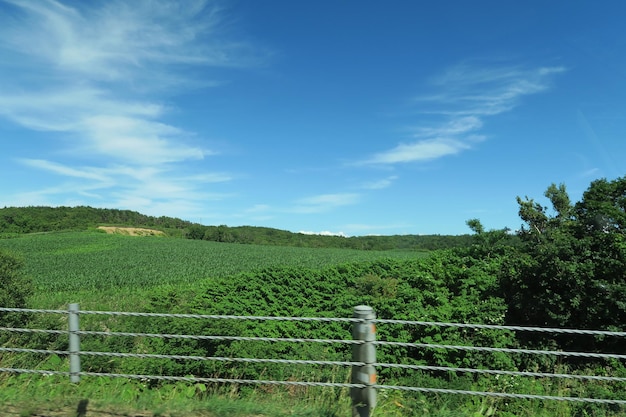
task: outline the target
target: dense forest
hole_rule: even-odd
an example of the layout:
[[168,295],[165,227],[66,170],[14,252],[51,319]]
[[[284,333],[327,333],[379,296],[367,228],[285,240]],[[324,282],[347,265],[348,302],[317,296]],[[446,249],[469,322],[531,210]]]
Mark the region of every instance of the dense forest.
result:
[[341,248],[374,250],[408,249],[413,250],[434,250],[471,245],[471,235],[406,235],[384,236],[361,236],[349,237],[314,235],[292,232],[266,227],[245,226],[231,227],[223,225],[215,226],[207,226],[171,217],[155,217],[128,210],[105,209],[80,206],[76,207],[8,207],[0,209],[0,238],[27,233],[37,233],[70,230],[83,230],[105,225],[154,228],[165,232],[169,235],[191,239],[230,243],[253,244],[283,246]]

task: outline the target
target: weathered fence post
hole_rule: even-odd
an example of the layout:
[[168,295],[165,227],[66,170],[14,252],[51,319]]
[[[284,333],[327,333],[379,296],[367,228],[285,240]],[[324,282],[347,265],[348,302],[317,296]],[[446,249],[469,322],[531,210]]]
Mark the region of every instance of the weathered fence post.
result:
[[69,332],[70,373],[70,379],[72,383],[78,383],[80,380],[80,373],[81,369],[80,362],[80,338],[78,333],[80,329],[79,324],[79,304],[74,303],[68,306],[69,314],[68,318]]
[[352,331],[353,339],[364,342],[362,343],[353,345],[352,356],[352,361],[363,363],[363,365],[352,365],[351,384],[364,384],[365,388],[351,388],[352,408],[352,413],[353,417],[369,417],[376,404],[376,389],[373,387],[376,383],[376,372],[373,365],[376,361],[375,341],[376,329],[373,321],[376,317],[374,310],[370,306],[361,305],[354,308],[354,317],[363,320],[354,323]]

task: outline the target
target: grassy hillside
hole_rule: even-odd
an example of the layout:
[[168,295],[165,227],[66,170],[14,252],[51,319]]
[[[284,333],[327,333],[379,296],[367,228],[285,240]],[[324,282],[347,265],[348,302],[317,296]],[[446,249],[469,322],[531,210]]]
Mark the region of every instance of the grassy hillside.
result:
[[102,209],[82,206],[74,207],[45,207],[7,207],[0,209],[0,234],[18,234],[70,230],[84,230],[102,225],[125,225],[143,227],[153,227],[162,230],[176,231],[190,227],[193,223],[179,219],[164,216],[160,217],[147,216],[134,211],[113,209]]
[[[244,245],[180,239],[166,239],[150,236],[136,237],[92,231],[24,235],[10,239],[0,239],[0,250],[8,250],[17,254],[25,260],[26,273],[34,279],[36,290],[34,301],[42,307],[55,302],[68,303],[70,297],[80,296],[89,299],[97,298],[105,308],[109,297],[112,302],[127,298],[131,305],[142,291],[159,286],[192,287],[200,281],[223,278],[243,272],[277,266],[305,267],[315,269],[342,263],[390,258],[407,259],[425,254],[408,251],[363,251],[346,249],[281,247],[262,245]],[[102,297],[103,292],[109,296]]]
[[83,231],[103,226],[123,226],[156,229],[171,237],[181,237],[189,239],[231,243],[253,244],[281,246],[341,248],[369,250],[411,249],[416,250],[431,250],[470,245],[472,240],[469,235],[452,236],[446,235],[411,235],[343,237],[339,236],[326,236],[297,233],[267,227],[249,226],[230,227],[223,225],[203,225],[165,216],[155,217],[128,210],[103,209],[82,207],[10,207],[0,208],[0,238],[14,237],[24,234],[57,231]]

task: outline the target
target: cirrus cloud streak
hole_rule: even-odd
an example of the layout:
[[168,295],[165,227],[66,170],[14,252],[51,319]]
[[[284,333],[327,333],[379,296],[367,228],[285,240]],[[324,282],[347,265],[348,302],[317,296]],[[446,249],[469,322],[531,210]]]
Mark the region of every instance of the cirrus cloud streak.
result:
[[441,76],[433,80],[433,85],[438,91],[434,94],[416,97],[415,102],[426,121],[416,127],[411,128],[411,141],[399,144],[391,149],[375,154],[371,157],[360,162],[356,165],[386,165],[428,161],[451,155],[455,155],[473,148],[475,144],[484,140],[486,135],[477,133],[483,129],[485,118],[497,115],[511,110],[520,104],[523,97],[543,92],[550,87],[553,76],[566,70],[562,67],[545,67],[529,69],[511,67],[489,68],[478,68],[465,65],[459,65],[448,70]]
[[[0,78],[11,82],[0,82],[0,116],[27,130],[46,133],[42,138],[58,143],[54,151],[17,160],[26,167],[47,171],[65,182],[58,186],[41,186],[40,191],[28,191],[28,201],[40,194],[43,202],[57,205],[52,197],[56,194],[59,205],[74,200],[67,191],[73,188],[79,194],[100,198],[104,202],[138,210],[171,202],[171,206],[201,209],[200,200],[227,197],[222,194],[202,191],[205,184],[232,180],[232,175],[220,172],[186,175],[186,165],[220,153],[205,146],[206,139],[169,122],[166,115],[176,108],[165,102],[172,94],[186,89],[211,86],[218,83],[207,74],[210,69],[248,65],[256,59],[249,45],[226,38],[222,29],[223,13],[214,1],[137,0],[130,3],[119,0],[91,3],[66,3],[59,1],[0,0],[10,12],[0,15]],[[176,214],[187,214],[177,208]]]

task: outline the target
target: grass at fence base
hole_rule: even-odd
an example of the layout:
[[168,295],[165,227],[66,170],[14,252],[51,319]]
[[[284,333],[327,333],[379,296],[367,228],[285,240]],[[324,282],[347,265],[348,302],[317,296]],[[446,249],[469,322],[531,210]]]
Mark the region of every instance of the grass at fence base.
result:
[[[176,416],[197,417],[268,417],[272,416],[337,417],[350,415],[349,390],[324,387],[226,384],[220,385],[182,382],[173,383],[84,376],[79,384],[71,384],[68,377],[35,375],[6,375],[0,375],[0,416],[19,416],[74,417],[80,400],[89,399],[89,410],[99,412],[77,417],[116,417],[123,416],[146,417],[172,417]],[[378,405],[372,417],[382,416],[389,417],[421,416],[444,417],[604,417],[626,416],[626,406],[580,403],[545,400],[511,399],[455,394],[422,393],[380,389],[378,393]],[[381,385],[397,385],[475,391],[516,393],[547,396],[626,399],[626,382],[612,383],[604,381],[582,381],[567,379],[532,378],[506,375],[468,375],[449,373],[444,374],[413,371],[395,379],[386,379],[382,371],[379,376]],[[606,371],[614,376],[626,376],[626,371],[615,363],[615,369],[606,368],[571,370],[567,365],[559,364],[545,371],[565,374],[574,373],[603,375]],[[258,379],[283,379],[297,381],[322,381],[324,375],[311,371],[273,376],[269,368]],[[28,362],[26,367],[56,371],[68,371],[68,359],[52,355],[36,363]],[[0,359],[3,367],[21,367],[21,354],[4,354]],[[222,374],[218,372],[210,377],[245,378],[242,374]],[[342,374],[329,382],[349,382],[349,376]],[[3,407],[12,404],[10,415]]]
[[[54,417],[118,417],[122,416],[145,417],[340,417],[352,415],[348,389],[322,387],[233,385],[211,386],[188,383],[165,383],[156,388],[149,388],[145,381],[98,377],[84,377],[78,385],[70,383],[67,377],[35,375],[13,375],[0,377],[0,415],[23,417],[39,416]],[[626,415],[626,408],[595,407],[587,410],[574,403],[551,401],[524,400],[458,395],[427,394],[383,389],[378,391],[378,404],[371,417],[396,417],[419,416],[444,417],[602,417]],[[545,395],[571,394],[572,382],[567,382]],[[539,395],[540,382],[536,381],[522,386]],[[80,415],[81,400],[87,411],[84,415]],[[493,386],[495,392],[503,387]]]
[[[336,417],[350,415],[350,402],[347,392],[341,393],[336,389],[324,387],[261,387],[253,386],[241,393],[238,385],[207,388],[204,384],[174,383],[163,384],[157,389],[148,389],[146,383],[132,380],[98,377],[86,377],[78,384],[71,384],[66,377],[37,375],[13,375],[0,378],[0,415],[26,417],[35,416],[58,417],[77,416],[84,417],[95,415],[102,417],[116,416],[151,417],[251,417]],[[80,414],[81,403],[86,414]]]

